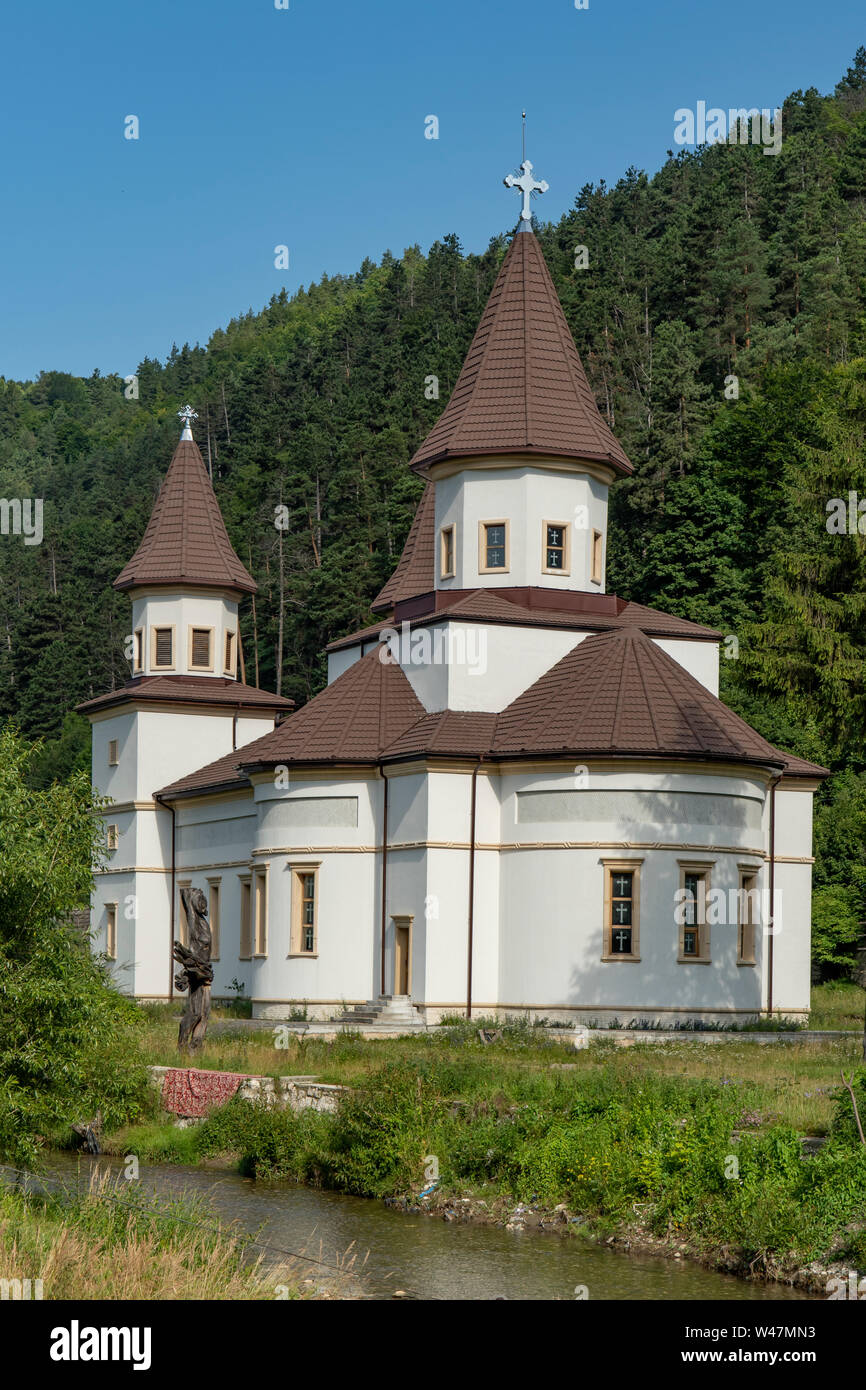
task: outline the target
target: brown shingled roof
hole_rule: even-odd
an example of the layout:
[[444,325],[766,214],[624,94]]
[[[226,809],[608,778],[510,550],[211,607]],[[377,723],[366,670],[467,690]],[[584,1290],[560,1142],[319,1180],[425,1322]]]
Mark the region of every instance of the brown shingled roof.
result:
[[371,605],[373,612],[385,611],[398,602],[428,592],[434,588],[435,514],[435,485],[428,481],[414,517],[399,561],[394,571]]
[[199,450],[194,441],[182,439],[177,446],[142,540],[135,554],[114,581],[114,587],[120,589],[153,584],[187,584],[255,593],[257,586],[236,554],[229,539],[216,497]]
[[384,750],[383,757],[387,759],[426,755],[435,756],[479,757],[487,753],[491,745],[498,716],[494,713],[446,710],[442,712],[428,714],[414,724]]
[[829,769],[774,747],[774,752],[779,755],[779,760],[784,763],[786,777],[795,777],[823,779],[831,775]]
[[276,711],[287,711],[294,708],[294,701],[226,677],[171,675],[135,677],[117,689],[81,703],[76,707],[79,712],[92,713],[110,706],[132,702],[172,702],[214,704],[272,709]]
[[503,759],[514,757],[661,757],[722,760],[783,769],[789,776],[824,777],[826,770],[772,747],[636,627],[589,636],[501,713],[450,710],[426,713],[399,665],[381,661],[378,648],[357,661],[306,706],[271,733],[173,783],[157,794],[167,798],[250,785],[245,771],[283,763],[374,763],[422,756]]
[[492,755],[553,754],[557,753],[707,757],[779,766],[782,760],[775,749],[635,626],[586,638],[499,715]]
[[[450,618],[464,622],[494,623],[545,628],[563,628],[578,631],[605,631],[635,626],[650,636],[711,641],[718,641],[721,635],[717,630],[674,615],[631,602],[617,601],[615,612],[594,612],[588,608],[581,610],[528,607],[504,596],[494,588],[472,590],[455,603],[414,616],[409,620],[413,628],[438,623]],[[390,622],[385,620],[327,644],[327,651],[335,651],[375,639]]]
[[170,800],[178,794],[192,795],[198,792],[227,791],[250,786],[249,779],[241,770],[240,761],[243,755],[254,749],[263,739],[258,739],[247,745],[221,757],[154,793],[155,797]]
[[633,469],[624,451],[599,413],[540,247],[532,231],[517,232],[505,258],[448,405],[410,463],[417,469],[448,458],[507,453],[525,453],[590,460],[610,464],[618,474],[630,474]]
[[256,762],[268,765],[294,761],[313,762],[375,762],[389,745],[426,713],[399,665],[388,658],[387,647],[378,646],[356,662],[276,730],[257,742],[255,759],[243,758],[244,766]]

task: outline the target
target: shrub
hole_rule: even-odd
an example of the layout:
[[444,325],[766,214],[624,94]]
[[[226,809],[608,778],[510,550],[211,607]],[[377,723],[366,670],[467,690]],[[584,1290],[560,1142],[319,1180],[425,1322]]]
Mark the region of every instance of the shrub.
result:
[[142,1115],[147,1107],[147,1077],[134,1042],[140,1016],[134,1004],[115,989],[103,964],[92,956],[86,935],[69,925],[72,910],[88,900],[93,862],[100,855],[102,828],[89,782],[82,772],[46,789],[33,789],[27,777],[38,747],[27,747],[10,727],[0,732],[0,1157],[22,1165],[35,1163],[41,1137],[69,1135],[73,1122],[90,1120],[99,1108],[109,1128]]

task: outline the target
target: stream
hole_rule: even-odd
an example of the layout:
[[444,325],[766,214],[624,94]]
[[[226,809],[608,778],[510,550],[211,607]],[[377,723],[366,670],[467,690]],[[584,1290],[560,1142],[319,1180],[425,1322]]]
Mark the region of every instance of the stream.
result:
[[[388,1209],[382,1202],[278,1182],[255,1182],[231,1172],[141,1163],[140,1190],[166,1199],[195,1196],[204,1201],[210,1216],[252,1235],[269,1248],[261,1251],[267,1262],[281,1263],[291,1252],[316,1261],[298,1275],[326,1288],[334,1281],[350,1296],[379,1300],[400,1295],[417,1300],[572,1300],[581,1286],[590,1300],[707,1301],[800,1300],[808,1296],[784,1286],[756,1284],[702,1268],[691,1262],[620,1252],[550,1232],[511,1232],[499,1227],[460,1223]],[[114,1174],[122,1182],[123,1159],[56,1154],[50,1156],[44,1175],[53,1188],[59,1178],[68,1187],[87,1189],[94,1169]],[[28,1181],[28,1189],[39,1190],[39,1179]],[[336,1277],[335,1264],[345,1271]]]

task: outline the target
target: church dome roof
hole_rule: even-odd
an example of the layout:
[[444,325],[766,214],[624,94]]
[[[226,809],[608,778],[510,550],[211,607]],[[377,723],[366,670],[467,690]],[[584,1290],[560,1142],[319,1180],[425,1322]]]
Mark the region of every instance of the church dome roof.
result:
[[441,417],[410,462],[416,470],[447,459],[477,455],[524,454],[587,460],[609,465],[618,475],[630,475],[634,469],[598,409],[539,244],[532,231],[522,230],[514,235],[453,392]]
[[181,439],[177,446],[140,545],[132,558],[114,581],[114,587],[121,590],[154,585],[182,585],[210,587],[256,593],[257,585],[235,552],[228,535],[213,488],[198,447],[191,437]]

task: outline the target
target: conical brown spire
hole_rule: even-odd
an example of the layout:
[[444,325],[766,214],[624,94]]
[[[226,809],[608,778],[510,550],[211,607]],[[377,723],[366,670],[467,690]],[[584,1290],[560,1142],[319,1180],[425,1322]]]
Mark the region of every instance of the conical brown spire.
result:
[[530,453],[608,463],[620,474],[632,473],[632,465],[598,410],[539,244],[530,230],[516,233],[499,273],[453,393],[441,417],[410,463],[417,469],[448,458],[509,453]]
[[255,593],[257,585],[237,556],[229,539],[216,497],[198,447],[192,439],[181,438],[159,493],[145,533],[137,551],[114,582],[114,587],[121,589],[150,585],[178,584],[211,587]]
[[429,591],[434,587],[433,566],[435,523],[435,488],[433,482],[428,482],[422,495],[399,561],[395,569],[371,605],[373,612],[386,611],[400,601]]

